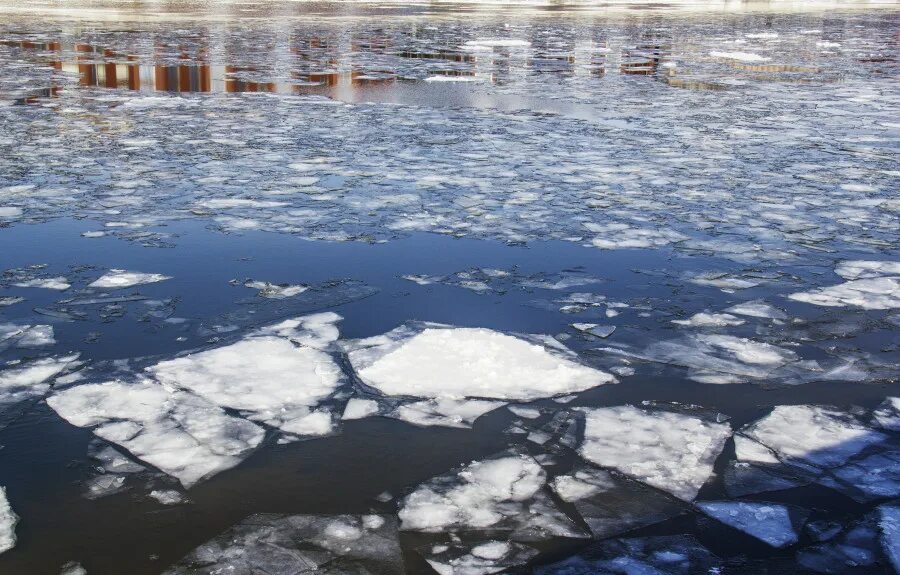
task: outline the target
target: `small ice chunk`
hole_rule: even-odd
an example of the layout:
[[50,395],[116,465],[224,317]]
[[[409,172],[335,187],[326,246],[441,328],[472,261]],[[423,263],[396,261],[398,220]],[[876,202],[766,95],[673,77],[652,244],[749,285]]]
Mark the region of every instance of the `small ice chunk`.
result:
[[184,501],[183,495],[179,492],[175,490],[152,490],[149,494],[149,496],[164,505],[173,505],[181,503]]
[[30,361],[13,368],[8,368],[0,371],[0,407],[44,395],[50,388],[50,380],[75,364],[79,354],[73,354],[68,356],[44,358]]
[[821,306],[838,307],[853,306],[872,310],[900,308],[900,262],[861,261],[844,261],[834,270],[847,281],[841,284],[788,294],[790,299]]
[[11,285],[16,287],[29,288],[38,288],[62,291],[69,289],[71,285],[65,277],[61,276],[50,278],[37,278],[16,282]]
[[683,535],[606,540],[588,547],[584,552],[554,564],[539,567],[534,570],[535,575],[673,575],[704,574],[713,575],[722,572],[721,561],[691,536]]
[[86,490],[84,496],[89,499],[96,499],[115,494],[125,489],[125,477],[120,475],[110,474],[103,474],[85,481],[85,486]]
[[602,325],[591,323],[574,323],[571,327],[581,332],[600,338],[607,338],[616,330],[616,326],[612,325]]
[[350,343],[348,356],[352,365],[364,383],[388,395],[456,399],[471,397],[528,400],[581,391],[616,380],[613,376],[578,363],[575,355],[558,343],[544,337],[531,341],[483,328],[459,328],[429,324],[422,330],[412,330],[402,327],[387,334]]
[[771,305],[761,301],[757,300],[737,304],[724,310],[729,313],[752,317],[770,319],[777,319],[782,320],[788,317],[785,312]]
[[719,521],[746,533],[774,547],[779,548],[798,542],[798,537],[792,522],[789,509],[785,506],[771,503],[724,501],[710,501],[708,502],[698,502],[697,506],[704,512]]
[[25,301],[25,298],[20,296],[0,296],[0,307],[4,307],[13,305]]
[[541,416],[541,412],[539,409],[530,407],[522,406],[514,406],[512,405],[507,407],[508,410],[517,416],[522,418],[529,419],[535,419]]
[[438,398],[404,404],[399,407],[390,415],[399,419],[415,425],[426,426],[439,426],[463,428],[471,427],[477,418],[504,405],[503,402],[479,400],[463,400],[444,398]]
[[683,500],[692,500],[711,474],[713,464],[732,432],[727,424],[710,422],[683,414],[661,411],[645,411],[629,405],[609,408],[583,409],[586,415],[585,438],[580,450],[582,457],[596,465],[614,469],[647,484],[670,493]]
[[686,320],[672,320],[672,323],[692,327],[721,327],[742,325],[745,321],[733,315],[726,313],[711,313],[701,312],[695,314]]
[[15,546],[16,541],[15,528],[18,522],[19,518],[13,511],[8,501],[5,487],[0,486],[0,553],[10,550]]
[[868,279],[892,275],[900,275],[900,262],[896,261],[847,260],[839,263],[835,269],[835,273],[847,280]]
[[343,319],[339,314],[332,312],[323,312],[289,319],[254,331],[249,335],[256,336],[264,336],[271,335],[286,338],[301,345],[318,349],[325,349],[338,340],[340,334],[337,323]]
[[357,398],[351,398],[346,405],[342,417],[343,420],[349,420],[360,419],[378,414],[380,409],[377,401]]
[[269,282],[257,281],[249,281],[244,284],[246,287],[258,290],[261,297],[272,299],[283,299],[295,296],[309,289],[307,285],[273,284]]
[[486,575],[500,572],[515,566],[522,565],[538,554],[537,550],[521,544],[507,541],[489,540],[473,546],[458,544],[433,546],[425,554],[426,560],[439,575]]
[[102,289],[120,289],[145,284],[154,283],[171,279],[171,277],[160,274],[152,273],[131,272],[120,269],[110,269],[107,273],[88,285],[88,287]]
[[87,571],[80,563],[73,561],[69,561],[61,567],[60,575],[87,575]]

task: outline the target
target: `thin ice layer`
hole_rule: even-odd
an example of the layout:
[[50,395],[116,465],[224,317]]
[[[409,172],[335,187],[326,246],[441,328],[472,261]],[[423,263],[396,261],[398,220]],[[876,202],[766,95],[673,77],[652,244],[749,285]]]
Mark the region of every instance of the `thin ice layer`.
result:
[[821,306],[838,307],[851,306],[874,310],[900,308],[900,263],[888,261],[844,261],[837,266],[836,273],[848,281],[840,284],[789,294],[789,298],[795,300]]
[[878,508],[882,547],[886,555],[893,566],[895,571],[900,572],[900,506],[894,505],[883,505]]
[[0,486],[0,553],[7,551],[15,546],[16,541],[15,528],[19,518],[13,511],[7,499],[5,487]]
[[419,331],[403,327],[383,335],[352,343],[348,354],[352,365],[363,382],[387,395],[458,399],[469,397],[528,400],[581,391],[615,381],[613,376],[577,363],[573,354],[548,338],[535,338],[535,342],[483,328],[457,328],[430,324]]
[[11,368],[0,370],[0,408],[29,399],[42,396],[50,390],[50,381],[55,377],[76,364],[79,354],[73,354],[67,356],[46,358],[33,360]]
[[398,540],[397,520],[393,517],[384,515],[288,515],[258,514],[249,517],[191,552],[166,571],[163,575],[216,575],[226,573],[242,574],[339,575],[390,575],[404,572],[402,553]]
[[422,552],[431,567],[440,575],[486,575],[503,571],[509,568],[524,564],[538,554],[537,550],[525,545],[508,541],[494,540],[489,540],[473,546],[455,544],[449,545],[435,545]]
[[48,405],[73,425],[92,428],[97,436],[123,447],[136,457],[177,478],[186,488],[212,475],[235,466],[263,440],[264,430],[251,422],[227,414],[219,407],[193,394],[170,390],[148,378],[128,384],[120,381],[82,385],[59,392],[47,399]]
[[731,433],[730,427],[726,424],[709,422],[699,418],[665,411],[645,411],[629,405],[609,408],[583,409],[586,415],[585,438],[579,451],[583,458],[597,465],[617,470],[640,481],[688,501],[693,499],[712,472],[713,464]]
[[107,273],[102,276],[88,285],[88,287],[102,289],[120,289],[145,284],[158,282],[171,279],[171,276],[166,276],[161,274],[151,273],[132,272],[121,269],[110,269]]
[[786,506],[772,503],[725,501],[710,501],[708,502],[698,502],[697,506],[705,513],[719,521],[746,533],[764,542],[773,547],[779,548],[798,542],[798,535],[794,529],[789,510]]
[[533,573],[540,575],[675,575],[712,574],[721,572],[720,560],[699,543],[694,537],[687,535],[618,539],[609,540],[594,544],[576,555],[557,563],[536,568]]

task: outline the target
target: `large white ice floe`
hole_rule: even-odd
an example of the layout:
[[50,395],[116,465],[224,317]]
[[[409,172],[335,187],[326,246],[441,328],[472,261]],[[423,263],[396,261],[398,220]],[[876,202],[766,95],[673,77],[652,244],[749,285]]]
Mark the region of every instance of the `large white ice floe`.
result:
[[172,277],[154,273],[149,273],[133,272],[120,269],[110,269],[108,272],[88,285],[88,287],[102,289],[120,289],[145,284],[154,283],[170,279]]
[[309,289],[309,287],[304,285],[278,284],[274,284],[269,282],[259,281],[246,281],[243,286],[258,290],[260,296],[271,299],[283,299],[295,296]]
[[265,433],[262,428],[244,419],[228,415],[219,407],[195,395],[179,391],[172,391],[149,379],[127,383],[116,381],[83,385],[67,389],[48,398],[47,403],[62,417],[74,425],[91,428],[98,437],[121,446],[138,458],[177,478],[186,487],[223,470],[233,467],[263,440]]
[[791,515],[791,510],[786,506],[773,503],[733,501],[706,501],[697,503],[697,507],[710,516],[723,523],[748,534],[776,548],[782,547],[798,542],[798,537]]
[[334,324],[341,318],[336,314],[318,314],[288,320],[256,330],[235,343],[156,363],[129,381],[118,380],[82,385],[60,391],[48,399],[48,404],[62,417],[74,425],[92,428],[97,436],[124,447],[136,457],[179,479],[186,487],[237,464],[261,443],[266,432],[259,422],[282,431],[284,441],[306,436],[320,436],[333,431],[335,418],[329,409],[319,404],[331,397],[344,380],[341,370],[330,356],[319,348],[329,346],[339,335]]
[[872,310],[900,308],[900,262],[882,261],[846,261],[839,264],[835,270],[837,274],[846,279],[845,283],[789,294],[789,298],[795,300],[821,306],[838,307],[853,306]]
[[821,406],[777,406],[770,415],[742,429],[735,437],[736,461],[725,475],[727,491],[737,495],[784,489],[812,482],[818,483],[842,492],[861,502],[900,496],[900,447],[895,438],[865,424],[858,416]]
[[803,467],[832,468],[843,464],[868,447],[885,441],[887,437],[882,433],[864,426],[847,414],[825,407],[809,405],[776,406],[769,415],[741,430],[741,435],[753,441],[736,441],[736,455],[739,460],[754,463],[775,463],[779,461]]
[[578,363],[576,356],[559,343],[546,336],[531,336],[528,340],[484,328],[462,328],[433,324],[426,324],[418,328],[403,326],[380,336],[349,342],[347,348],[350,361],[362,382],[386,395],[457,399],[472,397],[492,399],[529,400],[578,392],[616,380],[614,376]]
[[12,284],[17,287],[28,288],[35,288],[48,289],[62,291],[69,289],[71,285],[66,278],[62,276],[57,277],[43,278],[36,278],[19,281]]
[[19,518],[12,509],[8,501],[5,488],[0,485],[0,553],[7,551],[15,546],[16,541],[15,528],[18,522]]
[[456,471],[432,479],[421,485],[403,499],[399,513],[402,529],[427,532],[472,531],[504,532],[519,540],[536,540],[554,537],[584,537],[584,533],[562,512],[555,507],[545,490],[547,474],[534,458],[526,454],[509,451],[490,458],[473,462]]
[[165,571],[163,575],[214,575],[226,573],[242,574],[343,575],[350,573],[361,575],[387,575],[405,573],[396,518],[384,515],[336,515],[330,516],[257,514],[247,518],[218,536],[198,547]]
[[[230,345],[158,363],[147,370],[157,380],[167,386],[188,390],[220,406],[240,411],[255,421],[260,421],[289,433],[309,434],[311,412],[315,406],[334,392],[343,380],[343,373],[330,355],[318,349],[296,345],[286,338],[265,336],[247,338]],[[320,428],[326,432],[331,431],[329,426]]]
[[597,465],[615,470],[686,501],[692,500],[712,473],[713,465],[731,433],[730,426],[679,413],[663,411],[646,411],[629,405],[609,408],[584,409],[586,420],[584,441],[579,451],[582,457]]

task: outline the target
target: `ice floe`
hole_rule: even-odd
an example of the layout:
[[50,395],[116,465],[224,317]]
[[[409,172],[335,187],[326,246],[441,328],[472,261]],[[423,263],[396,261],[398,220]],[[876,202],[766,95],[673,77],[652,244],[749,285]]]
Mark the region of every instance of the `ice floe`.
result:
[[397,520],[387,515],[289,515],[257,514],[247,518],[220,535],[197,548],[164,572],[164,575],[213,575],[221,573],[274,573],[341,575],[348,573],[363,575],[379,575],[404,572],[402,552],[398,540]]
[[260,296],[273,299],[283,299],[297,295],[309,289],[308,286],[302,285],[278,284],[273,284],[268,282],[258,281],[248,281],[244,283],[246,287],[258,290]]
[[71,286],[66,277],[60,276],[47,278],[36,278],[15,282],[11,285],[24,288],[40,288],[61,291],[68,290]]
[[721,572],[722,562],[694,538],[686,535],[674,535],[642,538],[614,539],[597,543],[569,558],[553,564],[536,568],[535,575],[671,575],[712,574]]
[[45,395],[50,389],[52,379],[78,364],[79,354],[74,354],[66,356],[53,357],[31,360],[20,365],[0,370],[0,409],[22,401]]
[[15,528],[19,519],[12,509],[8,501],[5,488],[0,485],[0,553],[6,552],[15,546],[16,540]]
[[722,327],[742,325],[745,321],[733,315],[726,313],[715,313],[699,312],[685,320],[672,320],[672,323],[685,326],[696,327]]
[[159,282],[171,279],[171,277],[155,273],[150,273],[132,272],[120,269],[110,269],[107,273],[89,284],[88,287],[100,289],[120,289],[139,285]]
[[893,505],[883,505],[878,508],[879,518],[879,525],[881,532],[881,539],[883,550],[896,571],[900,572],[900,507]]
[[773,503],[733,501],[704,501],[696,504],[703,512],[723,523],[748,534],[776,548],[787,546],[798,542],[798,535],[791,517],[791,510],[786,506]]
[[383,335],[351,342],[347,345],[348,356],[357,374],[365,384],[387,395],[456,399],[471,397],[494,399],[530,400],[581,391],[614,381],[613,376],[578,363],[576,356],[547,336],[532,336],[529,340],[483,328],[460,328],[435,324],[425,324],[419,327],[402,326]]
[[612,408],[585,409],[585,438],[579,452],[585,459],[597,465],[619,471],[637,480],[667,492],[683,500],[692,500],[712,473],[713,464],[731,433],[730,426],[678,413],[659,411],[647,411],[630,406],[610,407]]
[[885,261],[844,261],[835,270],[838,275],[848,280],[844,283],[826,287],[815,288],[811,290],[789,294],[790,299],[821,306],[835,307],[852,306],[873,310],[900,308],[900,263]]

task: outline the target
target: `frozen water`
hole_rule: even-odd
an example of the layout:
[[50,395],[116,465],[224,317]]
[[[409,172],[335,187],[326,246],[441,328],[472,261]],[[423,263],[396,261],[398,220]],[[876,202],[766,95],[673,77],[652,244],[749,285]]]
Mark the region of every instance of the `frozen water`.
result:
[[182,494],[175,490],[154,490],[149,493],[150,497],[155,500],[164,505],[175,505],[184,502],[184,498]]
[[396,519],[382,515],[282,515],[258,514],[247,518],[224,533],[197,548],[165,572],[164,575],[214,575],[224,573],[247,574],[265,573],[297,575],[311,573],[330,575],[356,574],[361,575],[387,575],[404,572]]
[[693,327],[722,327],[742,325],[745,321],[733,315],[726,313],[711,313],[701,312],[695,314],[686,320],[671,320],[675,324]]
[[300,285],[278,284],[273,284],[268,282],[258,281],[249,281],[244,283],[245,287],[259,290],[259,296],[274,299],[283,299],[297,295],[309,289],[308,286]]
[[24,288],[39,288],[63,291],[68,289],[72,286],[65,277],[59,276],[58,277],[46,278],[37,278],[15,282],[11,285]]
[[402,530],[437,532],[462,530],[511,533],[514,538],[525,541],[555,537],[583,537],[584,535],[567,516],[555,507],[545,492],[546,472],[532,457],[523,454],[509,453],[471,463],[457,472],[431,479],[404,498],[399,509]]
[[79,563],[70,561],[63,565],[60,571],[60,575],[87,575],[86,569]]
[[817,573],[832,574],[846,574],[870,572],[874,569],[879,558],[879,542],[877,522],[874,517],[867,517],[862,520],[849,525],[837,535],[822,543],[800,550],[797,554],[797,563],[802,567]]
[[728,313],[752,317],[782,320],[788,317],[785,312],[771,305],[761,301],[751,301],[737,304],[724,310]]
[[67,356],[46,358],[33,360],[18,366],[0,370],[0,408],[16,403],[44,395],[49,391],[52,379],[69,369],[77,365],[78,353]]
[[741,430],[742,435],[771,450],[770,454],[763,453],[751,442],[736,442],[736,454],[739,460],[751,462],[773,463],[772,454],[777,455],[778,461],[803,467],[831,468],[844,464],[852,457],[868,447],[887,440],[885,435],[864,426],[845,413],[824,407],[808,405],[778,406],[769,415]]
[[170,279],[172,278],[161,274],[149,273],[131,272],[120,269],[110,269],[108,272],[88,285],[90,287],[100,289],[118,289],[130,287],[143,284],[154,283]]
[[5,488],[0,485],[0,553],[6,552],[14,547],[16,542],[15,528],[18,522],[19,518],[13,511],[8,501]]
[[879,518],[879,526],[881,530],[881,540],[883,549],[885,554],[889,559],[895,570],[900,572],[900,507],[893,505],[883,505],[878,508]]
[[218,405],[239,411],[249,418],[294,434],[317,434],[331,432],[330,420],[310,427],[312,409],[336,390],[343,380],[343,374],[332,358],[326,353],[314,348],[298,346],[286,338],[256,336],[225,346],[162,362],[148,368],[148,373],[167,386],[188,390]]
[[7,324],[0,324],[0,351],[13,347],[24,348],[30,348],[47,346],[55,344],[54,333],[53,327],[49,325],[29,325]]
[[838,307],[843,306],[854,306],[874,310],[900,308],[900,262],[858,261],[841,262],[835,270],[837,274],[848,280],[841,284],[813,289],[809,291],[792,293],[788,297],[794,300],[822,306]]
[[97,436],[123,447],[136,457],[177,478],[186,488],[216,473],[233,467],[263,440],[265,431],[249,421],[228,415],[219,407],[191,394],[170,390],[151,380],[145,379],[129,383],[114,381],[76,386],[59,392],[48,398],[47,403],[62,417],[74,425],[93,428]]
[[461,400],[446,398],[439,398],[403,404],[396,408],[391,415],[399,419],[415,425],[428,426],[437,425],[441,426],[466,428],[471,427],[476,419],[488,412],[503,406],[503,402],[476,400]]
[[560,344],[542,336],[534,336],[529,340],[482,328],[462,328],[428,324],[419,329],[401,327],[383,335],[348,343],[349,358],[357,374],[365,384],[388,395],[456,399],[471,397],[502,399],[529,400],[580,391],[615,381],[612,375],[579,364],[575,356]]
[[900,431],[900,397],[887,397],[875,411],[873,415],[876,425],[881,428],[896,431]]
[[509,568],[524,564],[538,554],[537,550],[522,544],[505,541],[490,540],[471,547],[460,545],[445,545],[433,546],[425,552],[426,559],[433,569],[440,575],[484,575],[501,572]]
[[584,409],[586,416],[585,438],[579,452],[587,460],[597,465],[619,471],[637,480],[667,492],[683,500],[692,500],[711,474],[713,464],[731,433],[730,426],[677,413],[658,411],[647,411],[629,406],[595,409]]
[[787,506],[771,503],[730,501],[710,502],[698,502],[697,506],[705,513],[727,525],[744,532],[776,548],[787,546],[797,542],[798,536],[791,518],[790,511]]

